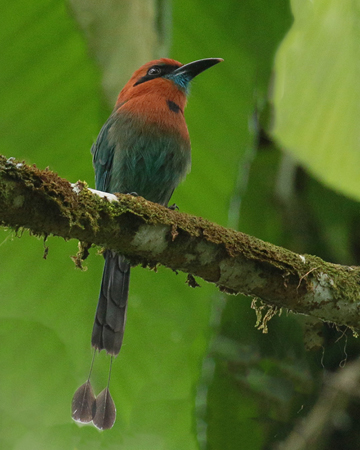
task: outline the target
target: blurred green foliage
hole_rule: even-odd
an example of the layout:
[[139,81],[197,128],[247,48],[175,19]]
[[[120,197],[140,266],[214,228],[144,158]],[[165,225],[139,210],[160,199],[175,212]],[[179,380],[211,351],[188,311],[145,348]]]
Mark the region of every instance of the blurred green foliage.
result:
[[[50,237],[45,244],[40,239],[2,229],[0,235],[0,448],[21,450],[44,449],[169,449],[263,449],[284,438],[298,418],[306,414],[315,401],[324,368],[334,370],[344,358],[359,354],[357,340],[337,341],[340,333],[325,327],[319,341],[323,349],[306,354],[302,337],[307,324],[290,314],[271,319],[267,335],[254,328],[256,317],[249,299],[220,295],[215,288],[200,281],[201,288],[191,289],[185,284],[186,277],[160,267],[157,273],[137,268],[132,273],[127,329],[123,348],[113,367],[111,392],[117,407],[117,422],[111,431],[100,433],[92,427],[78,427],[70,418],[70,402],[75,389],[86,380],[91,358],[90,339],[103,262],[93,248],[84,273],[75,269],[70,257],[77,252],[77,243]],[[356,85],[352,66],[357,32],[356,24],[359,19],[357,2],[291,2],[294,24],[288,0],[228,0],[221,2],[198,0],[173,0],[171,57],[185,62],[206,57],[223,57],[225,62],[194,81],[186,115],[193,146],[193,170],[172,197],[181,209],[300,252],[311,252],[338,263],[360,264],[358,203],[325,188],[298,166],[297,159],[328,184],[357,199],[360,193],[354,174],[357,167]],[[140,46],[135,58],[104,68],[106,42],[111,40],[103,20],[100,28],[91,14],[92,2],[83,3],[75,16],[86,30],[86,38],[67,4],[46,0],[35,2],[16,1],[2,5],[0,93],[0,153],[51,169],[73,182],[81,178],[93,186],[93,173],[89,149],[109,111],[100,87],[106,69],[106,79],[119,78],[119,91],[127,75],[136,69],[145,52],[157,55],[158,48],[149,49],[147,32],[119,39],[119,54],[131,55],[129,48]],[[147,1],[144,11],[129,7],[126,14],[139,15],[139,29],[148,30],[150,21],[164,33],[163,2]],[[109,359],[105,354],[96,357],[92,380],[97,394],[106,384]],[[266,99],[271,78],[274,84],[275,128],[268,119]],[[272,137],[292,151],[292,157],[282,155]],[[99,48],[91,34],[100,31],[105,35]],[[115,1],[105,3],[114,16],[119,13]],[[45,246],[50,247],[46,261],[43,257]],[[345,54],[340,50],[345,43],[350,46]],[[158,44],[163,50],[165,41],[159,38]],[[275,68],[272,60],[278,47]]]
[[360,51],[358,43],[360,36],[360,1],[319,0],[315,1],[292,0],[294,15],[294,25],[281,46],[276,59],[276,81],[274,89],[274,102],[276,110],[274,133],[284,147],[314,174],[327,185],[357,200],[360,200],[360,181],[358,170],[360,163],[360,134],[358,124],[360,112],[359,63]]

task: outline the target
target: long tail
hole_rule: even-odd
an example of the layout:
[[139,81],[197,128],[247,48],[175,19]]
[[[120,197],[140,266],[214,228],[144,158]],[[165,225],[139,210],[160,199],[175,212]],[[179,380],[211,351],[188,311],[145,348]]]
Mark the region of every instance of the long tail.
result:
[[116,356],[119,352],[122,344],[126,319],[126,315],[129,285],[130,275],[130,265],[123,255],[120,255],[110,250],[104,251],[105,263],[99,297],[92,334],[92,346],[99,350],[105,349],[107,353]]

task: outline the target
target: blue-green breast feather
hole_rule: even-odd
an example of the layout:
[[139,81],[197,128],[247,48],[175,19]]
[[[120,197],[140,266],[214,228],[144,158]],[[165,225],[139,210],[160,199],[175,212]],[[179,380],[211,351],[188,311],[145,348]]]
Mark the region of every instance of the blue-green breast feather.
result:
[[166,205],[170,199],[172,193],[175,188],[190,169],[190,142],[182,138],[179,134],[166,131],[157,124],[149,124],[125,114],[113,113],[103,127],[96,142],[92,147],[93,161],[96,179],[96,188],[109,192],[131,193],[135,192],[139,195],[151,201]]

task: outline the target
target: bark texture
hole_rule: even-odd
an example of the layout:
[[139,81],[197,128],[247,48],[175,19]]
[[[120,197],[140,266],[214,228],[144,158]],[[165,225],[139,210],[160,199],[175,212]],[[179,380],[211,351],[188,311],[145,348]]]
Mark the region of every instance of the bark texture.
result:
[[260,299],[274,309],[285,308],[295,312],[309,315],[340,325],[345,325],[357,332],[360,328],[360,268],[343,266],[326,262],[315,256],[298,254],[234,230],[225,228],[201,218],[171,210],[138,197],[121,194],[116,196],[88,189],[85,182],[71,183],[47,169],[43,170],[0,156],[0,224],[14,229],[27,228],[34,234],[46,236],[51,234],[68,239],[77,239],[86,244],[93,244],[112,249],[126,256],[132,263],[152,267],[159,263],[174,270],[179,270],[189,274],[189,284],[196,284],[193,275],[215,284],[223,291],[234,294],[240,293]]

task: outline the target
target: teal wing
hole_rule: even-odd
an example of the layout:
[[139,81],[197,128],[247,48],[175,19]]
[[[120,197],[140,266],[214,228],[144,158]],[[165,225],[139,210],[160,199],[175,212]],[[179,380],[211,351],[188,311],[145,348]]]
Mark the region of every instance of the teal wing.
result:
[[93,165],[95,173],[95,185],[96,189],[107,192],[109,192],[114,154],[115,146],[114,144],[110,144],[109,137],[109,131],[114,122],[114,117],[110,116],[101,129],[96,141],[92,146],[91,151],[93,158]]

